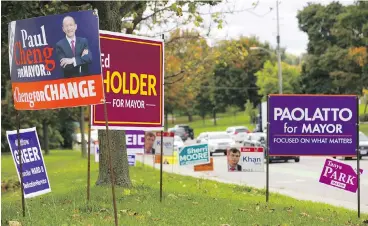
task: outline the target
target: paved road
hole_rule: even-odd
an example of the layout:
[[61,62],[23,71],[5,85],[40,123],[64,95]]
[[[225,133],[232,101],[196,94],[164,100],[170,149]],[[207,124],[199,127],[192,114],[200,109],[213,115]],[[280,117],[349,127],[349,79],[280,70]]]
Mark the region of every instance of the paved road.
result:
[[[294,197],[299,199],[315,201],[327,203],[338,206],[342,206],[350,209],[357,210],[357,193],[351,193],[319,183],[319,179],[325,159],[324,157],[301,157],[301,161],[298,164],[291,160],[286,163],[283,162],[270,164],[270,192],[276,192]],[[214,167],[215,171],[211,172],[194,172],[192,167],[184,167],[164,165],[164,170],[170,172],[178,173],[198,177],[202,177],[228,183],[242,184],[259,188],[265,188],[266,184],[266,172],[245,173],[237,172],[231,173],[227,172],[227,168],[226,157],[222,154],[214,155]],[[361,211],[368,213],[368,158],[366,157],[360,161],[361,168],[366,171],[361,176]],[[356,167],[356,160],[344,161]],[[152,159],[146,155],[145,162],[152,163]],[[193,143],[195,141],[187,141],[186,145]],[[156,164],[155,168],[159,168],[159,164]],[[272,196],[270,200],[272,203]]]

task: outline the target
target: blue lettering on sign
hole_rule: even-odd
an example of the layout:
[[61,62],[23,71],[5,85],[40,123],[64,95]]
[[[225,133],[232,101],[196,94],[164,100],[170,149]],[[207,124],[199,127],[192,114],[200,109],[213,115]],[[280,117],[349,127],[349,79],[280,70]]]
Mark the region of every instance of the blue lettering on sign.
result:
[[250,162],[257,163],[261,163],[261,158],[257,157],[259,158],[255,157],[245,156],[243,158],[243,162]]
[[[168,148],[172,148],[172,142],[168,141],[169,142],[164,142],[164,147]],[[161,146],[161,141],[158,141],[156,142],[157,146]]]
[[134,166],[135,164],[135,155],[128,155],[128,162],[130,166]]

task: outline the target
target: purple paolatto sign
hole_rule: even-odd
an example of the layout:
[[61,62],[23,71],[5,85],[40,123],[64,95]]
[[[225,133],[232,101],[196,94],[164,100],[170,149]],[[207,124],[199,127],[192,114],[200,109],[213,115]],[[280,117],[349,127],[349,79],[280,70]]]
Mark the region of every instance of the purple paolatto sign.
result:
[[144,152],[145,133],[144,131],[138,130],[126,130],[126,140],[127,152],[130,154],[139,154],[139,153],[143,154]]
[[356,156],[357,136],[357,96],[351,95],[270,95],[268,100],[269,108],[268,106],[269,128],[268,134],[269,140],[269,156]]
[[[350,165],[334,160],[330,159],[326,159],[322,172],[320,177],[319,182],[348,191],[355,193],[356,193],[357,189],[358,189],[357,176],[357,172]],[[362,174],[364,170],[360,169],[360,174]]]

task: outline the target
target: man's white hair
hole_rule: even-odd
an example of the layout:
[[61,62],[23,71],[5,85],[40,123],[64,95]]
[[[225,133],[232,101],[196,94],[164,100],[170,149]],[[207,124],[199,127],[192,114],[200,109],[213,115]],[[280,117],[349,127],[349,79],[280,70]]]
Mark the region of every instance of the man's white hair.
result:
[[75,24],[76,24],[76,23],[73,17],[68,15],[69,16],[65,16],[63,19],[63,24],[64,26],[64,22],[67,18],[71,18]]

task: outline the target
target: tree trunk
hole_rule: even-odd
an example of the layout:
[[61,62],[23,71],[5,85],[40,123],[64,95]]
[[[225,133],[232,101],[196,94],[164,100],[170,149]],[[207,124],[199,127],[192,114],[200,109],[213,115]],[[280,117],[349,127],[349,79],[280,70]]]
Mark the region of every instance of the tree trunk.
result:
[[217,124],[216,115],[216,111],[214,108],[213,113],[213,117],[215,127]]
[[42,123],[43,132],[44,146],[44,151],[45,155],[48,155],[49,153],[49,141],[48,128],[48,124],[46,120],[43,120]]
[[368,97],[367,95],[367,100],[366,101],[364,110],[364,114],[366,114],[368,103]]
[[[113,130],[109,130],[109,135],[111,148],[110,152],[112,157],[112,166],[114,173],[116,185],[127,187],[131,187],[131,183],[129,175],[129,167],[128,163],[126,146],[125,141],[125,132]],[[99,175],[97,180],[96,185],[111,185],[109,163],[109,155],[107,147],[107,139],[105,130],[99,130],[98,133],[100,150],[99,157]],[[122,133],[124,138],[122,140]]]
[[84,107],[80,107],[80,125],[81,141],[81,153],[84,158],[87,156],[87,151],[85,135],[85,122]]
[[202,114],[203,125],[205,125],[205,114]]
[[188,121],[191,122],[193,121],[193,117],[192,114],[188,113],[187,112],[188,117]]
[[165,128],[166,132],[168,128],[168,114],[166,110],[165,112]]
[[172,111],[172,123],[174,126],[175,122],[175,118],[174,120],[175,115],[174,117],[174,111]]
[[[109,135],[111,147],[110,148],[112,162],[112,166],[114,173],[116,185],[130,188],[131,184],[129,173],[129,168],[125,140],[125,131],[110,130]],[[137,2],[125,2],[113,1],[97,2],[97,1],[92,4],[98,9],[100,25],[100,29],[117,32],[121,32],[121,15],[120,8],[123,11],[128,11],[135,5],[141,3]],[[111,184],[109,166],[108,161],[109,157],[108,146],[108,141],[106,135],[106,130],[99,130],[98,133],[99,146],[100,150],[99,159],[99,176],[96,185],[104,185]]]

